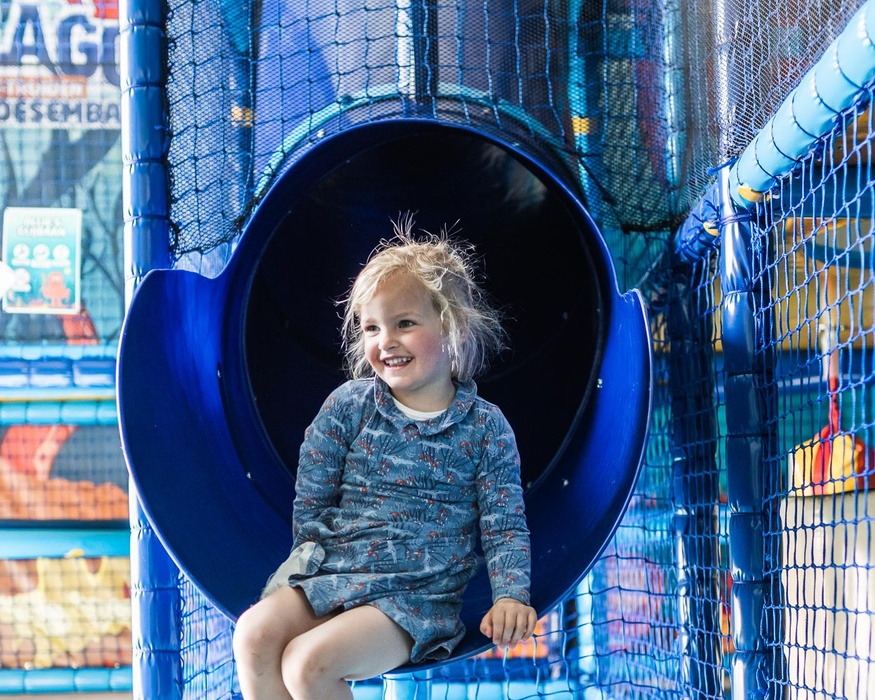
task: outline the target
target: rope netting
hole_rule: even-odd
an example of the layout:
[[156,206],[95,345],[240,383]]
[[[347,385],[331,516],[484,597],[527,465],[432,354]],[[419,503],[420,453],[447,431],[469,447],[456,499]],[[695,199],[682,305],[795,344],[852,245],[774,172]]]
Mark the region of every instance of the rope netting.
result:
[[[175,255],[208,250],[237,236],[244,218],[277,175],[318,140],[358,124],[406,116],[469,126],[525,144],[526,149],[593,183],[586,193],[595,214],[605,205],[607,221],[626,234],[667,230],[675,212],[666,172],[666,125],[659,105],[664,84],[663,68],[664,38],[660,11],[646,2],[600,9],[594,17],[592,3],[554,4],[528,0],[520,3],[379,3],[360,8],[336,2],[259,3],[176,2],[169,6],[168,78],[174,223],[178,228]],[[644,237],[626,235],[633,263],[646,269],[645,255],[654,257]]]
[[[672,233],[716,178],[713,169],[738,156],[846,24],[860,2],[782,3],[609,1],[604,3],[530,1],[469,3],[228,2],[170,1],[167,18],[172,244],[176,265],[214,276],[221,270],[247,218],[271,184],[310,148],[332,134],[369,122],[409,117],[467,126],[508,139],[576,178],[584,201],[611,249],[623,287],[642,286],[650,295],[656,373],[650,441],[636,493],[614,538],[578,591],[542,620],[534,644],[514,654],[478,656],[408,680],[428,684],[429,698],[468,697],[575,697],[585,691],[601,698],[723,698],[731,686],[734,647],[725,462],[727,437],[720,316],[723,310],[718,252],[691,266],[672,263],[667,252]],[[796,697],[845,697],[851,677],[863,689],[871,645],[864,609],[869,568],[867,489],[814,499],[793,491],[790,462],[824,463],[824,444],[831,448],[830,465],[847,452],[866,462],[871,438],[869,315],[867,216],[860,214],[872,174],[858,167],[868,152],[868,114],[861,106],[830,141],[850,148],[825,147],[830,170],[814,155],[767,202],[760,248],[774,254],[759,273],[777,306],[759,319],[774,318],[777,330],[761,351],[779,359],[768,384],[778,395],[778,453],[768,456],[766,557],[777,594],[768,604],[772,666],[765,671],[771,691],[790,686]],[[190,697],[231,697],[235,691],[228,627],[183,577],[180,584],[191,654],[184,676]],[[356,697],[384,697],[399,690],[389,680],[356,684]],[[831,336],[841,379],[833,386],[825,376],[826,338]]]
[[521,141],[529,150],[563,162],[579,176],[590,211],[614,251],[621,274],[629,267],[628,287],[638,283],[664,248],[664,241],[714,179],[709,169],[738,154],[845,24],[860,2],[756,4],[733,1],[690,4],[644,0],[554,3],[541,0],[476,3],[451,2],[379,3],[360,7],[330,0],[306,3],[188,0],[168,4],[168,97],[175,256],[207,251],[236,237],[248,213],[281,170],[322,138],[355,125],[404,115],[468,125]]
[[872,618],[875,611],[875,572],[873,568],[873,532],[875,472],[872,351],[875,340],[873,235],[872,94],[869,89],[856,106],[842,114],[834,132],[809,155],[791,176],[782,180],[762,207],[762,227],[754,241],[764,252],[754,273],[765,281],[769,296],[759,300],[757,312],[770,332],[763,342],[762,353],[773,358],[774,372],[763,388],[778,397],[770,422],[777,437],[774,450],[767,456],[764,490],[768,515],[765,556],[774,591],[766,612],[776,633],[769,641],[775,667],[769,678],[770,690],[797,698],[834,697],[861,699],[875,694]]
[[[642,287],[650,299],[655,365],[652,426],[641,477],[624,521],[577,592],[544,617],[533,643],[507,656],[492,652],[410,679],[359,683],[358,698],[388,696],[406,683],[427,683],[431,698],[479,697],[720,698],[729,686],[735,657],[725,469],[727,437],[719,252],[694,265],[673,264],[668,253],[672,233],[715,180],[713,169],[738,156],[845,25],[861,2],[614,0],[421,1],[167,0],[165,73],[174,264],[213,276],[222,269],[246,221],[272,184],[318,142],[356,126],[406,117],[467,127],[512,143],[551,167],[576,188],[612,251],[622,288]],[[34,282],[19,281],[0,316],[0,485],[6,541],[28,543],[35,532],[52,544],[5,550],[0,561],[0,689],[25,687],[19,671],[126,667],[131,657],[120,609],[127,605],[126,558],[112,538],[82,548],[82,527],[115,528],[124,516],[127,486],[114,425],[114,349],[123,317],[122,207],[118,96],[117,3],[1,0],[0,201],[10,217],[45,215],[44,210],[81,211],[79,280],[39,281],[30,252],[18,256]],[[871,623],[875,590],[872,571],[873,371],[871,96],[867,94],[757,210],[754,229],[759,337],[768,428],[776,437],[765,457],[765,576],[769,583],[762,628],[769,661],[763,679],[769,693],[807,699],[875,697]],[[180,610],[153,613],[179,616],[183,695],[192,698],[229,698],[236,692],[228,622],[185,577],[179,576]],[[12,264],[13,237],[4,225],[3,260]],[[52,636],[59,619],[78,632]]]

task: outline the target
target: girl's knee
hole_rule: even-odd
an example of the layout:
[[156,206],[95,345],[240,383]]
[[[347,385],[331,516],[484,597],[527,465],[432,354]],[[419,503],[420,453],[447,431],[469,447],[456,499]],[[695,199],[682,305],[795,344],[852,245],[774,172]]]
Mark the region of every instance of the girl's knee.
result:
[[242,656],[248,656],[254,649],[257,645],[257,638],[258,630],[256,626],[249,623],[248,610],[239,617],[233,632],[232,645],[235,657],[239,660]]
[[336,676],[332,667],[330,650],[324,649],[318,644],[302,643],[296,637],[285,648],[282,659],[282,674],[284,683],[292,696],[296,698],[296,693],[304,697],[310,697],[312,692],[328,683],[336,682],[343,679]]
[[239,618],[235,627],[232,643],[235,655],[238,659],[259,654],[264,651],[273,648],[278,654],[285,642],[278,634],[276,627],[270,624],[270,619],[266,618],[256,606],[244,612]]

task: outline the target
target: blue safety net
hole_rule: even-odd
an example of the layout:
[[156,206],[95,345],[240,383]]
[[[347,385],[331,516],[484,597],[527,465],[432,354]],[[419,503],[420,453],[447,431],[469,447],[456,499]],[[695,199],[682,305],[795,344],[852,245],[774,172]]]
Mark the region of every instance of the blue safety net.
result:
[[875,673],[871,626],[875,588],[872,529],[875,516],[875,409],[872,386],[875,375],[873,364],[875,258],[873,254],[872,88],[838,119],[834,131],[818,143],[792,174],[778,183],[762,206],[762,224],[753,243],[763,251],[753,272],[762,282],[767,294],[757,300],[756,313],[768,330],[760,351],[774,369],[763,388],[774,400],[768,421],[776,439],[765,460],[764,489],[767,518],[764,535],[766,571],[773,583],[766,610],[771,671],[767,677],[770,692],[798,697],[866,698],[875,692]]
[[[387,3],[173,0],[166,6],[169,193],[173,265],[213,277],[222,271],[249,218],[273,185],[324,139],[369,124],[407,118],[457,126],[516,145],[567,181],[595,221],[613,257],[621,289],[642,288],[649,305],[654,361],[653,407],[645,461],[626,515],[580,588],[545,616],[533,644],[509,655],[481,655],[417,675],[356,684],[356,697],[382,697],[405,682],[434,698],[477,697],[724,698],[733,683],[745,684],[749,655],[766,661],[752,673],[771,697],[869,697],[872,690],[870,496],[872,292],[870,98],[866,93],[826,139],[755,208],[751,216],[759,371],[754,380],[765,419],[763,574],[762,622],[752,628],[738,601],[751,582],[732,559],[726,461],[738,416],[727,409],[727,389],[737,375],[724,370],[723,253],[716,248],[692,264],[672,257],[671,236],[730,161],[738,156],[858,9],[860,2],[681,3],[628,0],[603,2],[391,2]],[[236,692],[226,619],[182,576],[184,692],[191,697],[230,698]],[[532,246],[550,245],[544,231],[532,230]],[[437,182],[449,188],[457,171]]]

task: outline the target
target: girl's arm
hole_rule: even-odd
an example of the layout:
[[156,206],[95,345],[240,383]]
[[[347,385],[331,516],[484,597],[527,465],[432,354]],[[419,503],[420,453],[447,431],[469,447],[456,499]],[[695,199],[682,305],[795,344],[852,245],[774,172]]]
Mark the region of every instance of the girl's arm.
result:
[[295,489],[296,493],[293,511],[293,533],[296,540],[300,529],[303,524],[317,519],[326,508],[338,505],[345,458],[349,448],[349,437],[352,426],[350,420],[357,420],[351,416],[351,398],[343,395],[344,387],[340,387],[327,398],[313,422],[307,429],[300,451]]
[[529,532],[526,525],[522,489],[520,481],[520,459],[513,432],[504,416],[496,409],[488,423],[485,453],[478,470],[477,486],[480,517],[481,541],[489,573],[494,604],[481,623],[481,631],[499,645],[514,644],[531,636],[537,619],[535,612],[529,605],[529,593],[531,558]]

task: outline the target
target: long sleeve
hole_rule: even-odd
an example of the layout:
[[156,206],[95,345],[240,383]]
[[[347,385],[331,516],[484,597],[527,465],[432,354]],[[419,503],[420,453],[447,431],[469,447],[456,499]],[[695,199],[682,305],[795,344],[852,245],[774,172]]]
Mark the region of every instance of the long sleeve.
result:
[[326,554],[322,544],[325,535],[331,533],[326,525],[331,516],[328,512],[339,504],[341,488],[351,437],[359,425],[362,412],[361,396],[352,389],[353,383],[348,382],[337,389],[326,399],[310,426],[306,430],[300,450],[293,508],[293,547],[288,557],[269,578],[261,595],[262,599],[288,584],[291,577],[309,576],[316,573]]
[[349,449],[350,417],[350,402],[345,400],[340,387],[327,398],[311,425],[307,429],[300,451],[295,490],[293,517],[293,532],[296,542],[302,525],[318,519],[325,509],[338,505],[340,488],[346,456]]
[[487,423],[487,432],[484,438],[485,450],[477,475],[477,495],[480,514],[481,541],[487,564],[494,601],[507,596],[528,604],[531,562],[529,532],[526,524],[520,474],[520,459],[512,429],[500,411],[496,410]]

